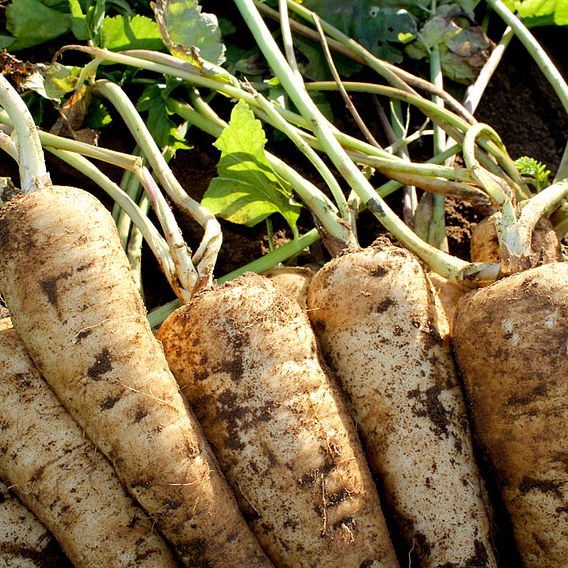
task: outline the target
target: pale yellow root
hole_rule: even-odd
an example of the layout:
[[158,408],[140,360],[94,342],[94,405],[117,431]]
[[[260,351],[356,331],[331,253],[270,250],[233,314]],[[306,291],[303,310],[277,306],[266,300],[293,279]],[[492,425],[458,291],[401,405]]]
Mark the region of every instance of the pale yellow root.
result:
[[268,278],[278,287],[284,291],[298,302],[302,308],[306,308],[307,294],[309,283],[313,277],[316,271],[310,267],[296,266],[288,266],[270,269],[262,274]]
[[254,531],[276,565],[289,568],[394,568],[397,564],[382,514],[379,499],[352,422],[336,389],[322,366],[314,336],[305,313],[298,304],[261,276],[249,274],[217,289],[203,293],[169,317],[158,332],[173,372],[196,413]]
[[100,566],[109,567],[174,568],[176,563],[166,544],[154,529],[153,524],[141,508],[135,505],[124,489],[110,464],[99,452],[60,403],[34,366],[14,329],[5,329],[0,332],[0,413],[2,426],[0,430],[0,475],[10,486],[20,499],[55,536],[76,568]]
[[453,328],[453,322],[458,303],[465,295],[473,290],[472,286],[465,282],[450,280],[431,271],[427,273],[427,278],[431,285],[432,293],[436,307],[433,311],[435,326],[442,339],[449,340],[451,336]]
[[311,282],[308,297],[308,312],[329,363],[350,401],[363,438],[369,463],[382,482],[386,501],[406,542],[402,555],[410,559],[413,567],[469,566],[496,567],[490,534],[490,525],[481,492],[480,478],[474,458],[464,402],[448,343],[442,340],[435,327],[435,308],[430,287],[419,261],[404,249],[382,242],[378,247],[372,247],[337,258],[322,268]]
[[72,568],[57,542],[44,526],[21,502],[14,494],[10,492],[4,483],[0,480],[0,568],[45,568],[49,567]]
[[199,426],[187,407],[148,324],[144,308],[110,214],[94,197],[78,189],[53,187],[15,199],[0,210],[0,289],[12,315],[14,326],[43,375],[64,405],[99,448],[110,460],[124,484],[149,514],[158,530],[170,541],[185,564],[192,567],[225,567],[229,558],[233,567],[270,566],[269,562],[241,515],[233,495],[219,471]]
[[510,515],[519,551],[525,568],[555,568],[568,565],[568,438],[566,431],[568,420],[568,360],[567,349],[568,327],[568,263],[552,263],[507,277],[466,297],[459,307],[455,320],[454,349],[463,375],[477,437],[489,461],[504,503]]
[[[470,256],[472,262],[490,262],[499,263],[501,259],[499,249],[499,243],[493,217],[493,215],[482,220],[479,224],[475,226],[472,232],[470,246]],[[537,225],[533,233],[531,248],[531,260],[533,266],[555,262],[562,261],[562,254],[560,244],[554,230],[553,226],[547,218],[542,218]]]

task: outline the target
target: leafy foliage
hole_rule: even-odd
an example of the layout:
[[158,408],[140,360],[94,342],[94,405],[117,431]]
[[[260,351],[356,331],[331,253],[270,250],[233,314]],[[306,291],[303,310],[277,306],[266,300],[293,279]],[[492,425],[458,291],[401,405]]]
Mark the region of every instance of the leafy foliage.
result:
[[551,25],[568,25],[568,2],[565,0],[505,0],[505,3],[512,11],[516,11],[523,21],[528,27]]
[[196,0],[157,0],[155,7],[155,16],[164,42],[172,54],[196,64],[199,57],[209,62],[219,65],[225,61],[225,47],[221,40],[221,33],[216,15],[202,12],[201,7]]
[[514,162],[521,175],[525,178],[527,182],[533,186],[538,193],[540,191],[549,184],[549,177],[551,173],[546,165],[531,157],[526,156],[522,156]]
[[249,226],[254,226],[276,212],[283,216],[291,228],[295,228],[301,206],[292,200],[290,188],[273,170],[267,160],[264,149],[267,140],[261,125],[244,101],[239,101],[232,111],[229,124],[214,144],[222,152],[218,165],[218,177],[212,180],[202,200],[203,205],[216,215],[231,222]]

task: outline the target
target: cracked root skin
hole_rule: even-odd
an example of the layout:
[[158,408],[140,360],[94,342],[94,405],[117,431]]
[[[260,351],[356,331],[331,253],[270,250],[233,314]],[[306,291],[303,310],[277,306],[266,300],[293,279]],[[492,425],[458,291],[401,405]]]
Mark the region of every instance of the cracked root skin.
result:
[[261,276],[249,274],[215,290],[204,292],[165,321],[158,333],[173,372],[199,419],[254,531],[277,566],[293,568],[372,568],[393,568],[397,564],[384,522],[377,493],[364,459],[354,427],[335,388],[322,367],[313,333],[305,314],[298,304]]
[[490,536],[490,525],[482,498],[479,475],[474,459],[463,398],[448,344],[441,339],[435,327],[434,303],[425,273],[416,258],[403,249],[385,243],[337,258],[320,270],[311,282],[308,295],[308,311],[327,360],[348,397],[362,435],[369,464],[382,481],[386,501],[406,542],[405,558],[412,549],[412,565],[424,567],[463,566],[496,567]]
[[[177,565],[171,553],[145,513],[128,496],[110,464],[85,436],[82,430],[63,407],[30,360],[20,339],[14,329],[5,329],[0,332],[0,474],[22,501],[53,533],[76,568],[97,566],[135,568],[173,568]],[[37,528],[27,536],[38,535],[38,544],[49,541]],[[32,554],[27,550],[28,557],[38,562],[42,560],[39,549]],[[6,550],[0,541],[0,567]],[[46,534],[37,519],[33,519]]]
[[477,436],[489,460],[513,524],[516,540],[526,568],[548,568],[565,566],[568,555],[568,445],[566,431],[568,420],[568,295],[566,285],[568,278],[568,263],[553,263],[510,276],[470,295],[460,304],[455,321],[454,349],[463,375]]
[[53,187],[15,199],[0,211],[0,287],[12,316],[14,326],[41,372],[64,405],[113,464],[123,482],[152,518],[157,527],[174,546],[182,561],[193,568],[225,566],[229,558],[234,567],[269,566],[268,562],[239,512],[234,497],[220,473],[195,418],[190,414],[151,330],[111,216],[95,198],[80,189]]

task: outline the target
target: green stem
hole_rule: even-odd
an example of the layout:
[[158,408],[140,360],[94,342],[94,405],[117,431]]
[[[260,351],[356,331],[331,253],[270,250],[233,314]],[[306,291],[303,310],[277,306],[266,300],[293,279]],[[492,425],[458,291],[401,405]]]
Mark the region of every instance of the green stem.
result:
[[259,93],[255,91],[254,94],[258,102],[260,107],[280,130],[285,133],[296,146],[308,159],[314,166],[319,173],[330,190],[335,200],[340,216],[344,222],[349,222],[349,215],[347,203],[342,189],[329,168],[322,159],[282,117],[276,110],[273,105]]
[[26,105],[17,92],[8,81],[4,75],[0,74],[0,104],[6,111],[13,123],[17,136],[15,143],[17,149],[21,189],[22,193],[29,193],[48,186],[51,184],[46,168],[44,156],[36,125]]
[[502,0],[487,0],[487,2],[513,30],[515,34],[530,54],[556,93],[567,114],[568,112],[568,85],[548,55],[531,33],[524,25],[509,9]]
[[474,115],[482,96],[488,86],[489,82],[501,60],[506,49],[514,35],[512,28],[507,27],[496,47],[492,51],[490,56],[482,68],[474,83],[467,88],[463,106]]
[[[200,278],[198,286],[210,284],[222,239],[220,225],[214,215],[187,194],[174,175],[133,104],[120,87],[106,80],[100,80],[95,83],[95,91],[103,96],[112,103],[121,115],[141,150],[163,187],[175,204],[197,221],[205,229],[201,244],[194,256]],[[193,292],[193,288],[187,287],[193,282],[192,271],[193,264],[190,253],[178,228],[178,235],[176,248],[172,252],[178,266],[180,282],[189,295]]]
[[372,187],[368,181],[352,161],[336,138],[329,124],[302,86],[297,84],[293,73],[287,64],[278,47],[251,0],[234,0],[252,33],[259,47],[286,91],[304,118],[312,123],[314,132],[331,160],[352,189],[356,192],[367,207],[395,237],[429,264],[442,275],[458,277],[460,271],[466,267],[468,263],[439,251],[418,238],[394,213]]
[[[392,85],[408,92],[414,92],[411,86],[424,90],[441,98],[460,116],[468,122],[472,124],[476,122],[474,118],[461,104],[445,91],[439,89],[431,83],[376,57],[358,43],[327,22],[320,20],[322,27],[326,34],[343,45],[364,62],[368,66],[388,81]],[[308,21],[313,21],[313,12],[294,0],[288,0],[289,9]],[[254,0],[257,5],[261,4],[258,0]]]

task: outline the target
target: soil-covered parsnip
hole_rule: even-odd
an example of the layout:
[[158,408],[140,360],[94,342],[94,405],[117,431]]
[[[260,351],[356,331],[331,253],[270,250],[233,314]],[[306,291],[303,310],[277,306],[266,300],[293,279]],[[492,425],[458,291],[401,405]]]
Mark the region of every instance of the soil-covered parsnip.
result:
[[456,315],[453,341],[456,357],[463,376],[476,434],[490,464],[503,500],[511,519],[519,551],[525,568],[548,568],[565,566],[568,556],[568,441],[564,433],[568,419],[568,384],[566,380],[568,373],[567,341],[568,333],[568,263],[551,263],[512,275],[467,296],[460,304]]
[[[0,331],[0,475],[33,514],[21,515],[21,524],[0,528],[0,566],[56,566],[57,557],[52,556],[56,549],[50,542],[51,537],[45,527],[55,536],[75,568],[100,566],[142,568],[175,568],[177,564],[170,550],[154,528],[151,520],[126,492],[112,467],[61,404],[35,367],[18,335],[5,318]],[[11,563],[4,564],[2,559],[12,551]],[[11,546],[6,535],[8,529],[13,539]]]
[[0,479],[0,568],[71,568],[71,564],[66,558],[58,543],[45,527],[21,502]]
[[453,325],[453,321],[458,304],[462,297],[474,289],[471,284],[466,281],[458,281],[448,279],[432,271],[427,271],[427,277],[431,285],[432,290],[436,307],[434,318],[436,328],[442,339],[446,340],[451,336]]
[[[470,247],[470,254],[472,262],[494,262],[499,263],[501,259],[499,240],[492,215],[482,220],[472,231]],[[544,216],[536,226],[532,234],[531,247],[531,257],[533,266],[540,264],[562,261],[562,254],[560,244],[551,222]]]
[[298,266],[285,266],[283,267],[276,267],[262,274],[271,280],[274,284],[296,300],[302,307],[306,307],[308,285],[317,270],[310,267]]
[[226,566],[229,558],[233,567],[270,566],[269,562],[241,515],[233,495],[222,476],[199,427],[182,396],[148,324],[145,311],[111,216],[98,200],[80,189],[52,186],[17,197],[0,209],[0,288],[12,316],[14,326],[42,374],[68,410],[114,466],[121,480],[151,517],[156,527],[172,544],[185,565],[195,567]]
[[276,566],[291,568],[379,567],[390,568],[398,565],[381,511],[381,505],[354,427],[337,390],[322,365],[314,335],[305,312],[297,303],[262,276],[249,274],[210,291],[203,292],[168,318],[158,332],[171,368],[203,427],[254,531]]
[[482,495],[480,477],[474,458],[463,396],[453,362],[449,344],[441,339],[435,327],[435,305],[424,270],[412,253],[381,240],[371,247],[341,256],[331,261],[318,272],[310,284],[308,296],[308,311],[328,362],[350,401],[364,444],[371,469],[379,476],[384,490],[385,500],[405,541],[403,555],[411,558],[412,565],[424,567],[463,566],[496,567],[496,562],[492,548],[491,528]]

